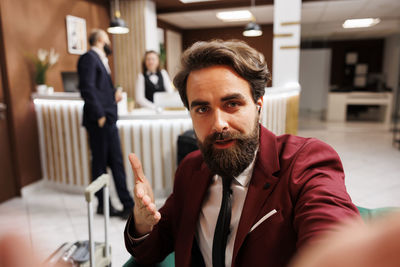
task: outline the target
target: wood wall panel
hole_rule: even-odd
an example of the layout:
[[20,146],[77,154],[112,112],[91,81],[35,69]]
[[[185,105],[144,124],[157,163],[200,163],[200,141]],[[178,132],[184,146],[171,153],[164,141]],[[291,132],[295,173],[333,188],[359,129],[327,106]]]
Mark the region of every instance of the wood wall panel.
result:
[[235,39],[242,40],[263,54],[267,62],[270,71],[272,72],[272,58],[273,36],[273,29],[272,25],[260,25],[263,31],[263,35],[258,37],[244,37],[242,34],[244,27],[211,28],[204,29],[186,30],[182,30],[183,48],[184,50],[197,41],[206,41],[214,39],[224,39],[222,40]]
[[33,104],[31,98],[31,94],[34,90],[32,65],[27,56],[29,54],[36,54],[39,48],[49,49],[53,47],[60,55],[59,61],[47,74],[47,84],[53,86],[56,91],[63,91],[60,71],[76,71],[76,66],[79,56],[67,53],[67,39],[65,19],[68,14],[86,19],[88,34],[92,28],[107,28],[110,19],[108,3],[102,1],[98,2],[85,0],[59,0],[55,1],[41,0],[30,1],[24,0],[0,0],[1,8],[1,14],[0,18],[3,26],[4,48],[6,56],[4,67],[7,73],[7,89],[10,96],[10,105],[12,117],[12,129],[16,158],[16,164],[18,168],[17,178],[18,184],[22,187],[42,178],[39,150],[36,118]]
[[134,99],[135,86],[138,74],[141,72],[141,64],[142,58],[145,52],[145,30],[144,19],[145,0],[119,0],[121,15],[127,24],[130,30],[128,34],[113,36],[114,50],[115,76],[115,83],[121,85],[127,93],[128,97]]

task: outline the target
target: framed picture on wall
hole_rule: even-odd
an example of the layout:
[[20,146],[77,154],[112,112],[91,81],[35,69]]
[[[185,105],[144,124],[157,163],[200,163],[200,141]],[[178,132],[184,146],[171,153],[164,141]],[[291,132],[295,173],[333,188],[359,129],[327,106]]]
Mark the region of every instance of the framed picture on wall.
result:
[[69,15],[68,16],[67,14],[66,19],[67,38],[68,52],[71,54],[80,54],[78,55],[85,53],[87,50],[87,42],[86,27],[86,23],[85,19]]

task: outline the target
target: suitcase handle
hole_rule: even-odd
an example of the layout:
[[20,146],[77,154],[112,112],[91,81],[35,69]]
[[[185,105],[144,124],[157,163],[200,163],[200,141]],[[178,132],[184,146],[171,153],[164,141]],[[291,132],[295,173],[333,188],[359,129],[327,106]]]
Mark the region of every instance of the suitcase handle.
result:
[[93,205],[92,201],[94,197],[94,194],[100,190],[104,187],[103,193],[103,197],[104,203],[103,202],[104,212],[104,219],[105,241],[105,250],[103,255],[107,260],[110,258],[109,247],[108,235],[109,215],[109,174],[103,174],[94,181],[88,186],[86,187],[85,192],[85,197],[87,202],[88,210],[88,225],[89,235],[90,267],[95,267],[95,246],[93,236]]
[[94,194],[100,190],[105,186],[109,186],[109,178],[107,174],[103,174],[94,181],[88,186],[86,187],[85,192],[85,197],[87,202],[91,202],[94,197]]

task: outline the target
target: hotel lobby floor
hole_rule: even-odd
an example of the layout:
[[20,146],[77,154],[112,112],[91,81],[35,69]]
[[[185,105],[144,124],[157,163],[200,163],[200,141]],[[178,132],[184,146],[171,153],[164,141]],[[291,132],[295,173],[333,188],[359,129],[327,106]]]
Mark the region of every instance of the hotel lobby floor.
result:
[[[386,206],[400,206],[400,151],[392,147],[391,133],[380,124],[368,123],[343,123],[337,124],[321,122],[316,120],[300,120],[300,126],[299,135],[307,137],[316,137],[330,144],[339,154],[342,159],[346,175],[346,185],[350,195],[356,205],[371,208]],[[64,242],[70,242],[87,239],[88,234],[87,225],[86,203],[82,195],[65,193],[43,186],[39,186],[25,192],[23,198],[15,198],[0,204],[0,234],[13,230],[24,236],[32,245],[36,253],[43,260]],[[112,258],[113,266],[121,266],[130,257],[124,248],[123,233],[125,222],[118,218],[110,218],[110,224],[109,235],[112,248]],[[104,240],[102,217],[95,215],[95,239],[99,241]],[[163,200],[157,200],[160,205]]]

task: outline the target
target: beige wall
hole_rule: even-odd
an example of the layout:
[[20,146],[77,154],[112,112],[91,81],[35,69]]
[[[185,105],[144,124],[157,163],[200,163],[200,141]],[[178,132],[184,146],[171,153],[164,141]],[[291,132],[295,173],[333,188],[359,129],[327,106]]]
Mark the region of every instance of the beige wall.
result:
[[6,58],[4,67],[7,73],[8,81],[7,87],[10,97],[9,107],[12,111],[12,120],[16,154],[16,168],[20,171],[17,178],[20,185],[24,186],[41,178],[38,142],[37,127],[31,95],[34,89],[31,64],[27,58],[27,54],[35,54],[39,48],[49,49],[53,46],[60,55],[59,62],[47,73],[47,84],[53,86],[56,91],[63,91],[60,71],[75,71],[79,55],[68,54],[65,19],[66,15],[72,15],[86,19],[87,31],[94,27],[105,28],[109,25],[109,5],[107,1],[63,0],[0,0],[1,10],[0,16],[3,27],[3,36]]

